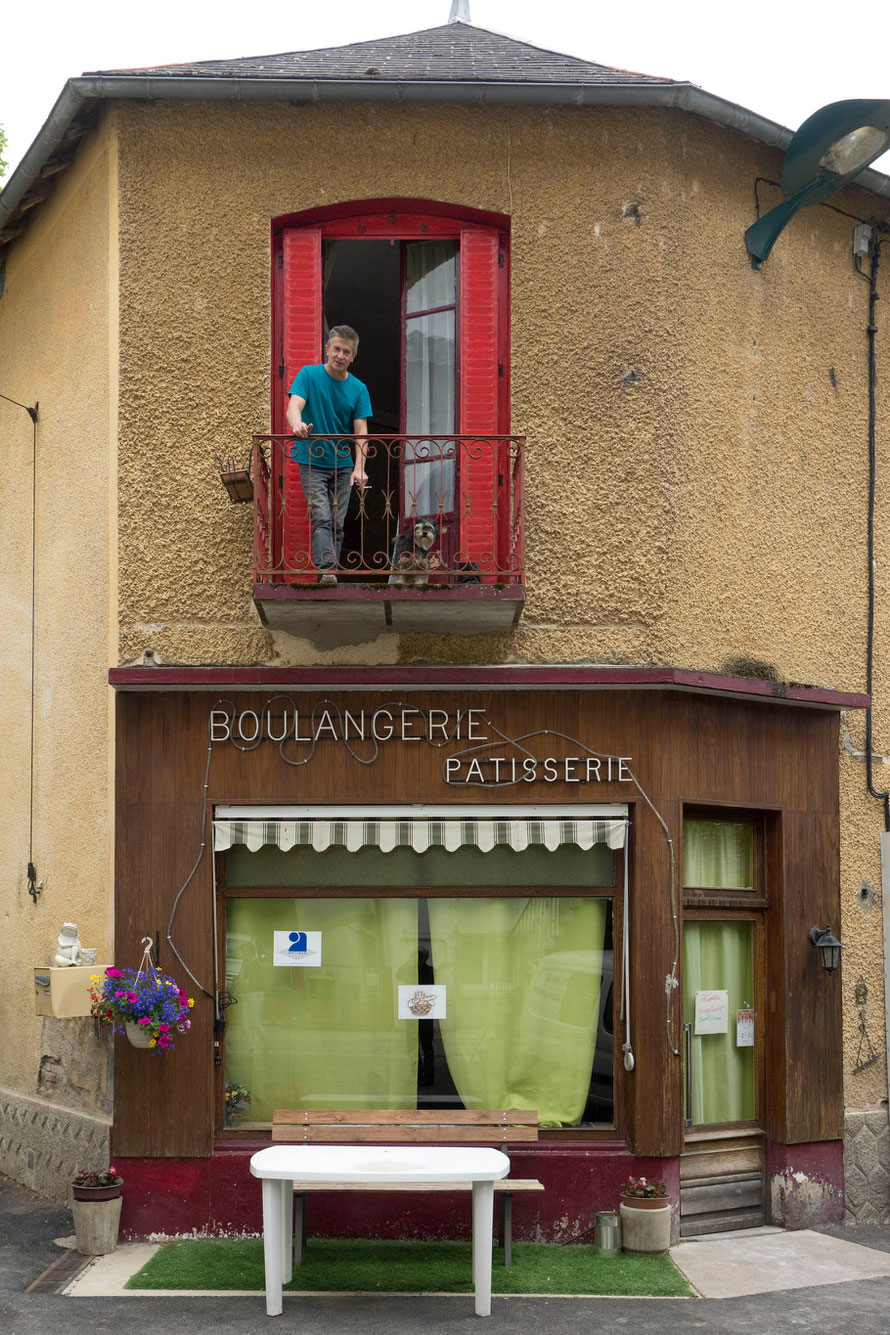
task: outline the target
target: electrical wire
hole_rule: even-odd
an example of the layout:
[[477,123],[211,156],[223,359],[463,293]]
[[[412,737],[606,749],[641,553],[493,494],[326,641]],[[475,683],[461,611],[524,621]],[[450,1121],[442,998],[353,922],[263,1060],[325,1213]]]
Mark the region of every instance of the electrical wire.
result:
[[[670,865],[670,903],[674,942],[674,954],[670,971],[665,977],[666,1011],[666,1037],[671,1051],[678,1059],[681,1054],[673,1039],[673,992],[677,989],[680,946],[675,857],[672,839],[667,825],[629,766],[626,770],[640,795],[658,821],[667,841]],[[511,739],[486,718],[486,724],[502,739],[528,756],[533,753],[519,744],[539,736],[553,736],[561,738],[598,759],[618,759],[618,757],[596,752],[578,739],[556,730],[540,729]],[[467,782],[484,787],[509,787],[525,780],[521,777],[503,781],[471,780]],[[490,748],[490,740],[478,745],[455,752],[453,758],[472,754]],[[628,1023],[626,1031],[625,1057],[634,1060],[629,1035],[629,995],[628,991]],[[628,915],[625,911],[624,932],[628,932]],[[626,944],[629,948],[629,937],[625,936]],[[625,1004],[622,1000],[622,1017]]]
[[866,681],[866,692],[869,701],[866,711],[866,736],[865,743],[867,790],[871,796],[883,802],[885,830],[890,833],[890,790],[877,790],[874,785],[873,760],[873,709],[872,705],[873,685],[875,606],[875,533],[876,461],[876,411],[877,383],[876,358],[876,305],[879,298],[877,283],[881,247],[886,241],[877,239],[871,247],[871,266],[869,275],[864,273],[859,262],[859,256],[854,256],[854,266],[859,274],[869,282],[868,349],[868,450],[869,472],[867,524],[867,578],[868,600]]
[[[172,933],[173,925],[179,903],[185,891],[195,875],[204,855],[206,844],[206,819],[208,799],[209,776],[213,743],[208,716],[208,750],[204,777],[200,848],[194,864],[188,876],[175,897],[167,926],[166,939],[171,949],[185,971],[202,993],[211,999],[214,1004],[216,1021],[220,1019],[218,991],[215,995],[204,987],[189,968],[180,954],[173,940]],[[216,960],[216,942],[214,942],[214,959]]]

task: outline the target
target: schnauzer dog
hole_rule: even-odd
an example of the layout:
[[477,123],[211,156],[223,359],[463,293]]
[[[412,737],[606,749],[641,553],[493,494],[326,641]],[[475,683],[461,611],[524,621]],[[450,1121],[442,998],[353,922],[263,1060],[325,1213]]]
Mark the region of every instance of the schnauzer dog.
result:
[[438,564],[434,554],[431,558],[430,553],[439,536],[439,526],[436,520],[429,518],[416,519],[408,530],[399,534],[394,543],[389,584],[395,587],[425,587],[428,582],[428,572],[433,564]]

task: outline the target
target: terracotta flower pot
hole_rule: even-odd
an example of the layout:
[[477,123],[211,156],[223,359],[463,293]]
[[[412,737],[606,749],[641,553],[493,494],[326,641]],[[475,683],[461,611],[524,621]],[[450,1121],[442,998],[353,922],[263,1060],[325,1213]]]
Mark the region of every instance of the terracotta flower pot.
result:
[[125,1028],[127,1037],[132,1046],[139,1048],[150,1048],[152,1035],[149,1027],[143,1027],[134,1022],[125,1022]]
[[621,1193],[621,1202],[629,1209],[649,1210],[660,1209],[670,1205],[670,1196],[658,1196],[644,1197]]
[[98,1201],[113,1200],[120,1196],[124,1179],[120,1178],[116,1182],[105,1186],[95,1186],[72,1184],[73,1199],[80,1201]]

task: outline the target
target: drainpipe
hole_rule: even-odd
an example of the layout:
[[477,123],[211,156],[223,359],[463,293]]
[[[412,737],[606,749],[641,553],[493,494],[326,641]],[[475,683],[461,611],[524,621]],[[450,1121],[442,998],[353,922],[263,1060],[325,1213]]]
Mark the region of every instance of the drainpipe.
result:
[[32,501],[31,542],[31,603],[30,668],[30,731],[29,754],[29,822],[27,880],[27,891],[36,906],[38,896],[41,892],[43,883],[38,881],[33,859],[34,762],[35,682],[36,575],[36,426],[38,419],[38,402],[32,407],[0,394],[0,399],[25,409],[32,421]]

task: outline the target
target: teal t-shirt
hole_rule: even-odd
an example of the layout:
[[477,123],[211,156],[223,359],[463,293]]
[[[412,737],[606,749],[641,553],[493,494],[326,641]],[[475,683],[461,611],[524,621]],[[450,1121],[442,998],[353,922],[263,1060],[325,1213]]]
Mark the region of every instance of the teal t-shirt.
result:
[[371,418],[372,408],[366,385],[351,374],[344,380],[338,380],[327,372],[324,364],[303,366],[295,378],[289,392],[300,396],[306,402],[301,414],[304,422],[312,425],[312,435],[330,435],[332,439],[323,441],[296,440],[291,451],[292,457],[300,463],[327,469],[352,465],[352,453],[349,441],[337,440],[338,436],[352,433],[354,420]]

